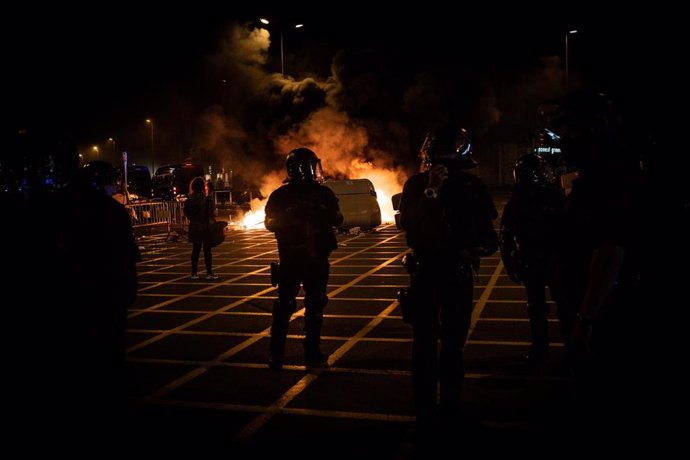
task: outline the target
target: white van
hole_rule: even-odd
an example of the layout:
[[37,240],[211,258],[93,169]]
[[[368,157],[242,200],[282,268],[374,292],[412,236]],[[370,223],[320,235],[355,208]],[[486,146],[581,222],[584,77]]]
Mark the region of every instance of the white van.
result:
[[381,211],[376,196],[376,192],[371,181],[367,179],[354,179],[352,180],[332,180],[326,181],[322,184],[331,189],[335,194],[339,200],[340,210],[344,217],[343,223],[338,229],[345,230],[358,227],[362,230],[372,230],[381,224]]

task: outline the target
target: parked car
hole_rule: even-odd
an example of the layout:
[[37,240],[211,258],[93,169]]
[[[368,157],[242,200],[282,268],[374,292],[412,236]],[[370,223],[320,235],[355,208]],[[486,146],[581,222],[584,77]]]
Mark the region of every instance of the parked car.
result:
[[204,177],[203,166],[196,164],[187,163],[185,164],[174,164],[162,166],[157,169],[152,180],[153,184],[153,197],[165,200],[176,200],[187,196],[189,189],[189,185],[192,179],[199,176]]
[[367,179],[355,179],[353,180],[337,180],[324,182],[323,185],[331,189],[335,194],[339,200],[340,209],[344,217],[343,224],[338,228],[341,230],[347,230],[358,226],[362,230],[372,230],[381,224],[381,211],[378,203],[375,189],[371,181]]

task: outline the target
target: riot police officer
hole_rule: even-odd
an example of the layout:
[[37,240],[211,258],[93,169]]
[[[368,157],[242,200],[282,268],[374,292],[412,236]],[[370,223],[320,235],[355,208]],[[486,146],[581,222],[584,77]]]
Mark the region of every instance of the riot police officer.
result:
[[[48,407],[56,414],[72,413],[70,424],[61,419],[57,422],[65,434],[79,432],[83,437],[75,446],[89,438],[111,443],[120,436],[121,418],[125,416],[125,367],[127,310],[137,296],[137,275],[136,264],[141,258],[134,236],[129,214],[123,205],[112,198],[117,188],[118,173],[112,165],[103,161],[93,161],[78,169],[68,185],[57,192],[50,201],[50,208],[45,216],[52,229],[45,237],[45,256],[42,269],[50,275],[41,279],[41,286],[50,293],[49,305],[42,318],[48,329],[44,338],[56,358],[52,364],[61,377],[51,380],[55,402]],[[69,308],[56,308],[56,305],[69,305]]]
[[577,170],[578,176],[567,199],[558,237],[558,264],[557,277],[552,288],[554,298],[569,314],[570,338],[575,351],[576,405],[583,419],[577,424],[589,432],[599,432],[592,425],[608,426],[635,420],[637,409],[630,401],[639,399],[639,379],[634,375],[639,366],[640,346],[639,280],[640,202],[641,197],[639,159],[634,146],[628,143],[621,117],[612,101],[605,94],[583,91],[568,96],[544,111],[549,129],[560,137],[564,157],[569,169]]
[[552,258],[554,232],[563,207],[564,195],[550,166],[541,155],[531,153],[522,156],[517,160],[513,172],[515,182],[510,199],[507,202],[502,215],[499,240],[502,259],[509,277],[514,282],[524,284],[527,298],[527,307],[532,337],[532,342],[527,357],[530,362],[539,363],[545,361],[548,356],[549,341],[547,321],[549,310],[546,300],[547,271]]
[[270,231],[274,232],[277,240],[280,260],[278,298],[274,303],[271,333],[269,367],[278,370],[282,368],[286,338],[290,319],[296,308],[296,297],[302,283],[305,293],[304,304],[305,310],[304,343],[306,365],[325,365],[329,358],[320,350],[320,336],[323,319],[323,311],[329,301],[326,292],[330,266],[328,260],[331,251],[338,247],[333,227],[340,225],[343,220],[335,194],[328,188],[320,184],[322,173],[320,160],[312,150],[305,148],[296,148],[288,154],[286,161],[287,183],[270,194],[266,207],[265,227]]
[[75,349],[68,349],[69,363],[78,367],[74,372],[89,386],[82,395],[86,410],[91,411],[89,395],[103,404],[102,412],[112,414],[121,411],[124,398],[125,348],[127,310],[136,298],[138,286],[136,264],[141,258],[134,237],[130,217],[124,206],[112,198],[117,189],[118,173],[112,165],[103,161],[92,161],[80,168],[74,178],[56,197],[55,206],[52,257],[60,293],[71,306],[69,315],[63,312],[63,320],[69,320],[70,336],[63,341]]
[[[491,221],[497,217],[496,208],[486,188],[478,178],[466,171],[477,164],[472,157],[472,146],[466,132],[454,125],[444,125],[428,134],[420,152],[423,162],[423,171],[412,176],[405,182],[400,207],[400,219],[415,261],[410,265],[411,279],[409,294],[413,332],[413,377],[415,412],[420,436],[430,435],[437,421],[457,421],[460,417],[460,389],[464,377],[463,350],[471,320],[473,301],[473,269],[477,268],[479,257],[493,254],[497,248],[497,236]],[[437,401],[437,386],[440,381],[440,401]],[[437,353],[439,335],[441,340],[441,353]]]

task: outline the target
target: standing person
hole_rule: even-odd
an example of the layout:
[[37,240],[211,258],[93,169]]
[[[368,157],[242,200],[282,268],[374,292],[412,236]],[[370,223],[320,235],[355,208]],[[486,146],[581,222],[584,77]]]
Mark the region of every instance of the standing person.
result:
[[305,292],[304,303],[305,310],[304,343],[306,365],[322,365],[327,363],[329,357],[320,350],[320,337],[323,320],[323,311],[329,301],[326,294],[330,266],[328,260],[331,251],[337,248],[337,242],[333,228],[343,222],[336,195],[328,188],[319,183],[322,178],[321,161],[312,150],[305,148],[296,148],[289,153],[286,161],[287,183],[270,194],[266,207],[265,227],[270,231],[274,232],[277,240],[280,260],[280,271],[278,297],[274,304],[271,331],[269,368],[282,370],[286,337],[291,316],[296,311],[296,297],[302,284]]
[[126,325],[128,308],[134,301],[137,294],[136,263],[141,259],[133,234],[130,217],[123,205],[111,198],[116,191],[117,171],[108,162],[92,161],[81,168],[67,186],[55,195],[51,208],[53,229],[49,238],[50,249],[47,268],[51,274],[51,306],[68,304],[70,308],[58,309],[49,316],[52,329],[47,336],[54,338],[49,345],[52,353],[59,357],[57,364],[61,377],[54,380],[54,395],[67,403],[71,418],[77,424],[78,432],[88,432],[96,439],[116,439],[119,435],[117,425],[124,413],[125,390]]
[[94,356],[94,362],[102,362],[106,364],[102,371],[95,367],[95,372],[104,372],[102,385],[122,385],[122,375],[124,371],[126,316],[127,307],[135,300],[137,292],[136,262],[140,261],[140,254],[134,239],[130,217],[124,207],[112,198],[116,191],[118,174],[113,166],[103,161],[92,161],[81,168],[74,179],[56,198],[59,226],[56,253],[68,273],[83,278],[76,289],[77,297],[83,304],[84,336],[92,343],[88,352]]
[[566,96],[547,112],[548,127],[560,137],[564,157],[568,167],[579,172],[567,199],[558,237],[558,270],[552,293],[559,306],[567,312],[569,334],[575,357],[576,419],[576,428],[586,435],[605,432],[612,424],[636,429],[642,392],[642,361],[644,340],[639,339],[647,331],[651,306],[640,302],[639,279],[640,271],[639,258],[642,221],[640,215],[642,197],[638,154],[633,145],[629,143],[618,111],[606,94],[583,91]]
[[[412,363],[415,411],[419,436],[425,437],[432,434],[437,421],[453,423],[461,418],[460,398],[461,386],[464,377],[463,350],[471,320],[473,304],[473,273],[478,267],[479,257],[493,254],[498,246],[496,233],[492,222],[497,216],[496,208],[486,188],[478,178],[465,171],[477,165],[472,156],[471,143],[465,131],[453,125],[443,126],[428,134],[420,152],[426,170],[409,178],[404,186],[400,209],[401,226],[407,233],[407,244],[412,250],[414,263],[407,265],[411,275],[409,298],[414,339]],[[437,386],[440,381],[440,401],[437,402]],[[440,336],[441,350],[438,356],[438,340]]]
[[532,337],[532,342],[527,357],[528,361],[534,363],[543,363],[548,357],[549,346],[548,327],[549,308],[546,299],[547,271],[552,258],[555,231],[563,209],[564,195],[550,166],[541,155],[531,153],[522,156],[518,159],[513,171],[515,182],[510,199],[506,204],[502,215],[499,240],[502,259],[511,280],[519,284],[524,284],[527,298],[527,307]]
[[[107,162],[95,161],[80,169],[77,147],[69,132],[50,126],[31,126],[18,130],[4,143],[9,149],[0,161],[0,201],[13,224],[3,226],[9,233],[4,256],[14,267],[6,277],[6,285],[21,293],[21,308],[8,309],[8,324],[31,324],[31,339],[27,340],[25,327],[6,331],[7,348],[21,342],[9,351],[6,363],[17,375],[6,383],[14,397],[6,406],[7,417],[12,421],[8,441],[15,441],[26,455],[40,452],[99,455],[104,446],[115,452],[124,437],[125,367],[127,310],[137,296],[136,264],[140,256],[132,231],[130,217],[124,206],[112,199],[117,177],[115,169]],[[38,286],[29,274],[34,272],[41,280]],[[41,365],[36,364],[36,356],[41,356]]]
[[193,247],[191,255],[191,279],[195,280],[199,278],[197,270],[200,253],[203,246],[206,275],[206,280],[217,280],[218,276],[213,272],[212,263],[212,248],[207,235],[209,226],[214,220],[215,210],[215,206],[212,199],[205,194],[205,181],[203,177],[195,177],[190,184],[190,194],[184,205],[184,214],[189,220],[189,241],[193,243]]

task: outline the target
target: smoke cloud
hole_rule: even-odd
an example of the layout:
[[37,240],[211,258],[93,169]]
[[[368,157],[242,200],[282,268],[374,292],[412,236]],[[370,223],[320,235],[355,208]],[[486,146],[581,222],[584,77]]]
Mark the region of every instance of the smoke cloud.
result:
[[[400,177],[395,186],[401,188],[404,175],[400,169],[400,158],[408,153],[406,131],[399,121],[376,116],[368,118],[352,116],[380,102],[376,97],[380,82],[381,68],[371,65],[375,60],[370,53],[338,53],[331,66],[331,75],[324,78],[313,75],[298,79],[267,71],[266,66],[271,37],[268,31],[235,24],[230,29],[219,47],[219,52],[208,59],[216,79],[223,80],[221,102],[206,109],[200,121],[201,146],[210,162],[221,168],[230,169],[250,186],[261,187],[263,195],[284,179],[284,160],[287,153],[295,147],[311,147],[320,157],[327,175],[334,178],[355,178],[374,168],[389,168],[393,170],[392,177]],[[275,175],[282,177],[278,182]]]
[[416,124],[423,127],[426,132],[435,126],[449,122],[456,122],[468,130],[473,138],[479,137],[486,133],[490,126],[500,121],[502,115],[497,103],[493,88],[483,80],[474,75],[461,73],[457,73],[441,75],[425,72],[418,75],[414,85],[407,89],[403,97],[403,108],[415,120]]
[[[329,75],[297,74],[284,76],[267,70],[272,37],[268,30],[235,23],[230,27],[216,54],[208,59],[216,79],[224,82],[217,103],[206,110],[201,118],[202,149],[208,152],[209,163],[230,168],[252,187],[261,187],[264,196],[285,177],[284,160],[287,153],[297,147],[312,148],[321,159],[325,175],[335,179],[367,177],[380,177],[374,182],[392,183],[391,190],[401,189],[405,178],[417,167],[416,154],[427,131],[438,124],[453,121],[467,128],[475,141],[485,135],[492,126],[499,125],[505,117],[522,113],[521,100],[500,98],[486,78],[463,69],[447,70],[422,69],[413,80],[402,80],[398,71],[387,68],[386,57],[376,50],[340,51],[332,59]],[[558,85],[557,62],[545,60],[533,73],[519,77],[521,99],[530,100]]]

